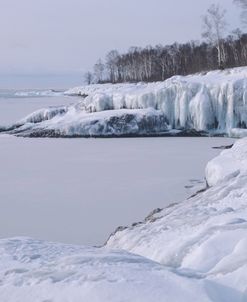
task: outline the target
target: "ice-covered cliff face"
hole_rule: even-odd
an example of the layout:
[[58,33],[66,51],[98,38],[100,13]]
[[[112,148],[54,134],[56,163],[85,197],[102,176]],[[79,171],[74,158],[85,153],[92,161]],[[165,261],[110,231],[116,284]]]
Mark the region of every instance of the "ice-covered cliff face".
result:
[[[39,123],[30,123],[30,116],[11,127],[13,133],[18,133],[22,135],[45,136],[97,136],[156,135],[174,134],[173,130],[180,131],[194,131],[215,134],[226,134],[230,136],[245,136],[247,132],[247,67],[220,71],[214,71],[203,74],[187,76],[175,76],[163,82],[153,83],[91,85],[79,87],[69,90],[66,94],[83,96],[82,100],[77,104],[70,106],[65,110],[58,110],[56,115],[54,108],[47,109],[42,121],[40,111],[31,115],[36,122],[38,114]],[[52,114],[47,114],[50,109]],[[48,122],[46,116],[50,116]]]
[[151,108],[162,111],[168,123],[174,129],[187,128],[192,128],[201,131],[217,130],[220,132],[228,132],[235,128],[246,128],[247,124],[247,95],[246,91],[247,83],[247,67],[219,71],[215,71],[204,74],[193,75],[184,77],[180,76],[176,76],[163,82],[144,84],[97,85],[75,88],[66,93],[88,95],[83,104],[84,108],[88,112],[119,109],[123,108],[132,109],[138,109]]
[[211,187],[186,201],[155,212],[141,223],[117,232],[110,237],[107,243],[107,247],[124,249],[130,252],[141,255],[161,263],[178,274],[189,277],[193,280],[203,280],[205,286],[209,285],[208,294],[212,301],[247,301],[247,195],[247,138],[237,141],[232,149],[223,151],[221,155],[209,162],[206,169],[206,180]]

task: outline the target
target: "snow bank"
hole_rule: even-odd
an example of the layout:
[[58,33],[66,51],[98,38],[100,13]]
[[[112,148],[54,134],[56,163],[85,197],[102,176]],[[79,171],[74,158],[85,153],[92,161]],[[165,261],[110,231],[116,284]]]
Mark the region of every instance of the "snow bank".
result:
[[173,205],[162,210],[157,210],[142,222],[117,232],[110,237],[107,243],[107,248],[119,248],[148,258],[158,262],[177,274],[195,280],[203,280],[204,287],[211,301],[247,301],[247,201],[247,139],[242,139],[236,143],[232,149],[223,152],[209,163],[206,169],[206,175],[207,181],[212,187],[182,203]]
[[[0,240],[0,251],[1,255],[0,268],[0,276],[1,280],[0,293],[1,301],[12,302],[22,301],[29,302],[51,301],[56,302],[120,302],[124,301],[133,302],[143,302],[160,301],[161,298],[167,301],[190,302],[195,301],[201,290],[201,283],[195,284],[190,280],[170,272],[160,265],[145,258],[122,251],[112,251],[101,248],[89,248],[52,243],[22,238],[15,238],[11,239]],[[200,301],[205,302],[210,301],[203,297]]]
[[206,171],[206,179],[209,186],[214,186],[220,183],[225,183],[229,179],[233,178],[241,174],[247,174],[247,139],[243,139],[236,142],[231,149],[223,151],[220,156],[216,157],[207,164]]
[[[215,135],[223,134],[236,137],[247,136],[247,68],[243,67],[220,71],[214,71],[206,73],[187,76],[175,76],[163,82],[152,83],[91,85],[73,88],[64,94],[84,97],[77,104],[67,107],[66,113],[62,117],[60,112],[48,122],[41,120],[37,132],[37,125],[31,125],[27,119],[21,122],[28,125],[28,133],[26,127],[16,130],[21,135],[48,136],[99,136],[156,135],[173,134],[172,130],[194,132]],[[132,118],[126,118],[126,114],[132,114]],[[123,127],[119,127],[119,116]],[[19,122],[10,129],[18,127]],[[143,128],[140,124],[149,124]],[[148,114],[148,122],[145,121]],[[109,122],[110,117],[113,121]]]

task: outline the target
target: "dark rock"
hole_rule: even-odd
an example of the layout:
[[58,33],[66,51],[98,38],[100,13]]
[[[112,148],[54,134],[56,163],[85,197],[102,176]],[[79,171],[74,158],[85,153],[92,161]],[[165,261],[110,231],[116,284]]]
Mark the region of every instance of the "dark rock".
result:
[[223,149],[221,150],[227,149],[231,149],[233,146],[233,144],[229,145],[227,145],[223,146],[225,145],[212,147],[214,149]]

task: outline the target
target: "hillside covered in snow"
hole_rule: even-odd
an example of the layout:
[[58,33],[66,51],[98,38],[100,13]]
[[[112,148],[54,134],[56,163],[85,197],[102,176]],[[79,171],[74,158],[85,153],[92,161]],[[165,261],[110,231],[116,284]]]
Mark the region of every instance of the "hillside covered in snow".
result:
[[198,301],[203,302],[243,302],[247,301],[247,149],[247,137],[235,143],[232,149],[223,151],[221,155],[209,162],[206,168],[206,177],[209,188],[178,204],[174,204],[162,210],[158,209],[152,213],[142,222],[134,224],[130,227],[119,229],[112,234],[104,247],[96,248],[91,248],[47,242],[24,238],[0,239],[0,295],[1,301],[12,302],[22,301],[29,302],[38,302],[42,301],[63,302],[67,301],[80,302],[118,302],[122,301],[135,302],[171,301],[182,302]]
[[246,135],[247,119],[247,67],[242,67],[187,76],[175,76],[163,82],[151,83],[123,84],[109,84],[82,86],[70,90],[65,93],[71,96],[80,96],[80,101],[70,106],[43,109],[33,113],[22,120],[8,127],[0,127],[1,131],[23,136],[38,136],[73,137],[78,136],[87,137],[138,136],[169,135],[225,135],[238,137]]

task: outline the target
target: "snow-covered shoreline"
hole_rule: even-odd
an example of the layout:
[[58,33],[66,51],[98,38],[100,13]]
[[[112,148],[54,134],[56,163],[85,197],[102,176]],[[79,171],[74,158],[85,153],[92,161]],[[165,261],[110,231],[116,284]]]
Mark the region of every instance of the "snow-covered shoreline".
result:
[[3,301],[14,302],[18,300],[30,302],[47,301],[61,302],[69,300],[74,302],[85,301],[148,301],[146,302],[165,300],[181,302],[193,301],[200,297],[200,301],[211,302],[231,301],[238,302],[246,301],[247,297],[247,239],[247,159],[247,137],[237,141],[231,149],[225,150],[218,156],[208,163],[206,169],[206,179],[210,186],[205,192],[201,192],[182,203],[172,205],[162,210],[157,210],[144,221],[127,228],[120,229],[111,236],[105,246],[100,248],[91,248],[53,243],[26,238],[0,239],[0,251],[1,255],[0,268],[0,296]]
[[[113,233],[103,247],[87,247],[55,243],[27,238],[12,238],[0,239],[0,300],[5,302],[65,302],[69,301],[76,302],[139,302],[167,301],[186,302],[196,301],[205,302],[247,302],[247,138],[243,138],[208,163],[205,170],[205,176],[208,187],[180,203],[173,204],[163,209],[156,209],[145,219],[128,227],[121,227]],[[69,137],[80,136],[89,137],[93,136],[160,135],[166,133],[176,135],[182,131],[201,131],[209,135],[245,136],[247,117],[247,95],[245,91],[247,87],[247,68],[238,68],[231,70],[184,77],[174,77],[162,83],[99,86],[95,85],[77,88],[66,93],[83,95],[83,99],[76,104],[39,110],[13,125],[2,129],[3,133],[25,136],[60,136]]]
[[225,135],[233,137],[242,137],[247,135],[247,93],[247,67],[242,67],[219,71],[215,71],[187,76],[175,76],[163,82],[151,83],[123,84],[107,84],[76,87],[64,93],[68,95],[83,96],[77,104],[56,108],[49,108],[35,112],[22,120],[1,130],[15,135],[41,137],[45,136],[58,137],[110,137],[133,136],[182,135]]
[[155,211],[143,222],[115,232],[109,239],[105,247],[93,248],[58,244],[24,238],[0,239],[0,246],[1,259],[0,264],[0,296],[3,301],[14,302],[19,300],[28,302],[49,301],[58,302],[71,301],[75,302],[88,301],[96,302],[109,301],[165,301],[188,302],[199,300],[203,302],[218,302],[227,301],[242,302],[247,300],[247,202],[247,137],[236,142],[232,148],[224,151],[218,156],[208,163],[206,170],[206,178],[210,188],[179,204],[172,205],[162,210]]

